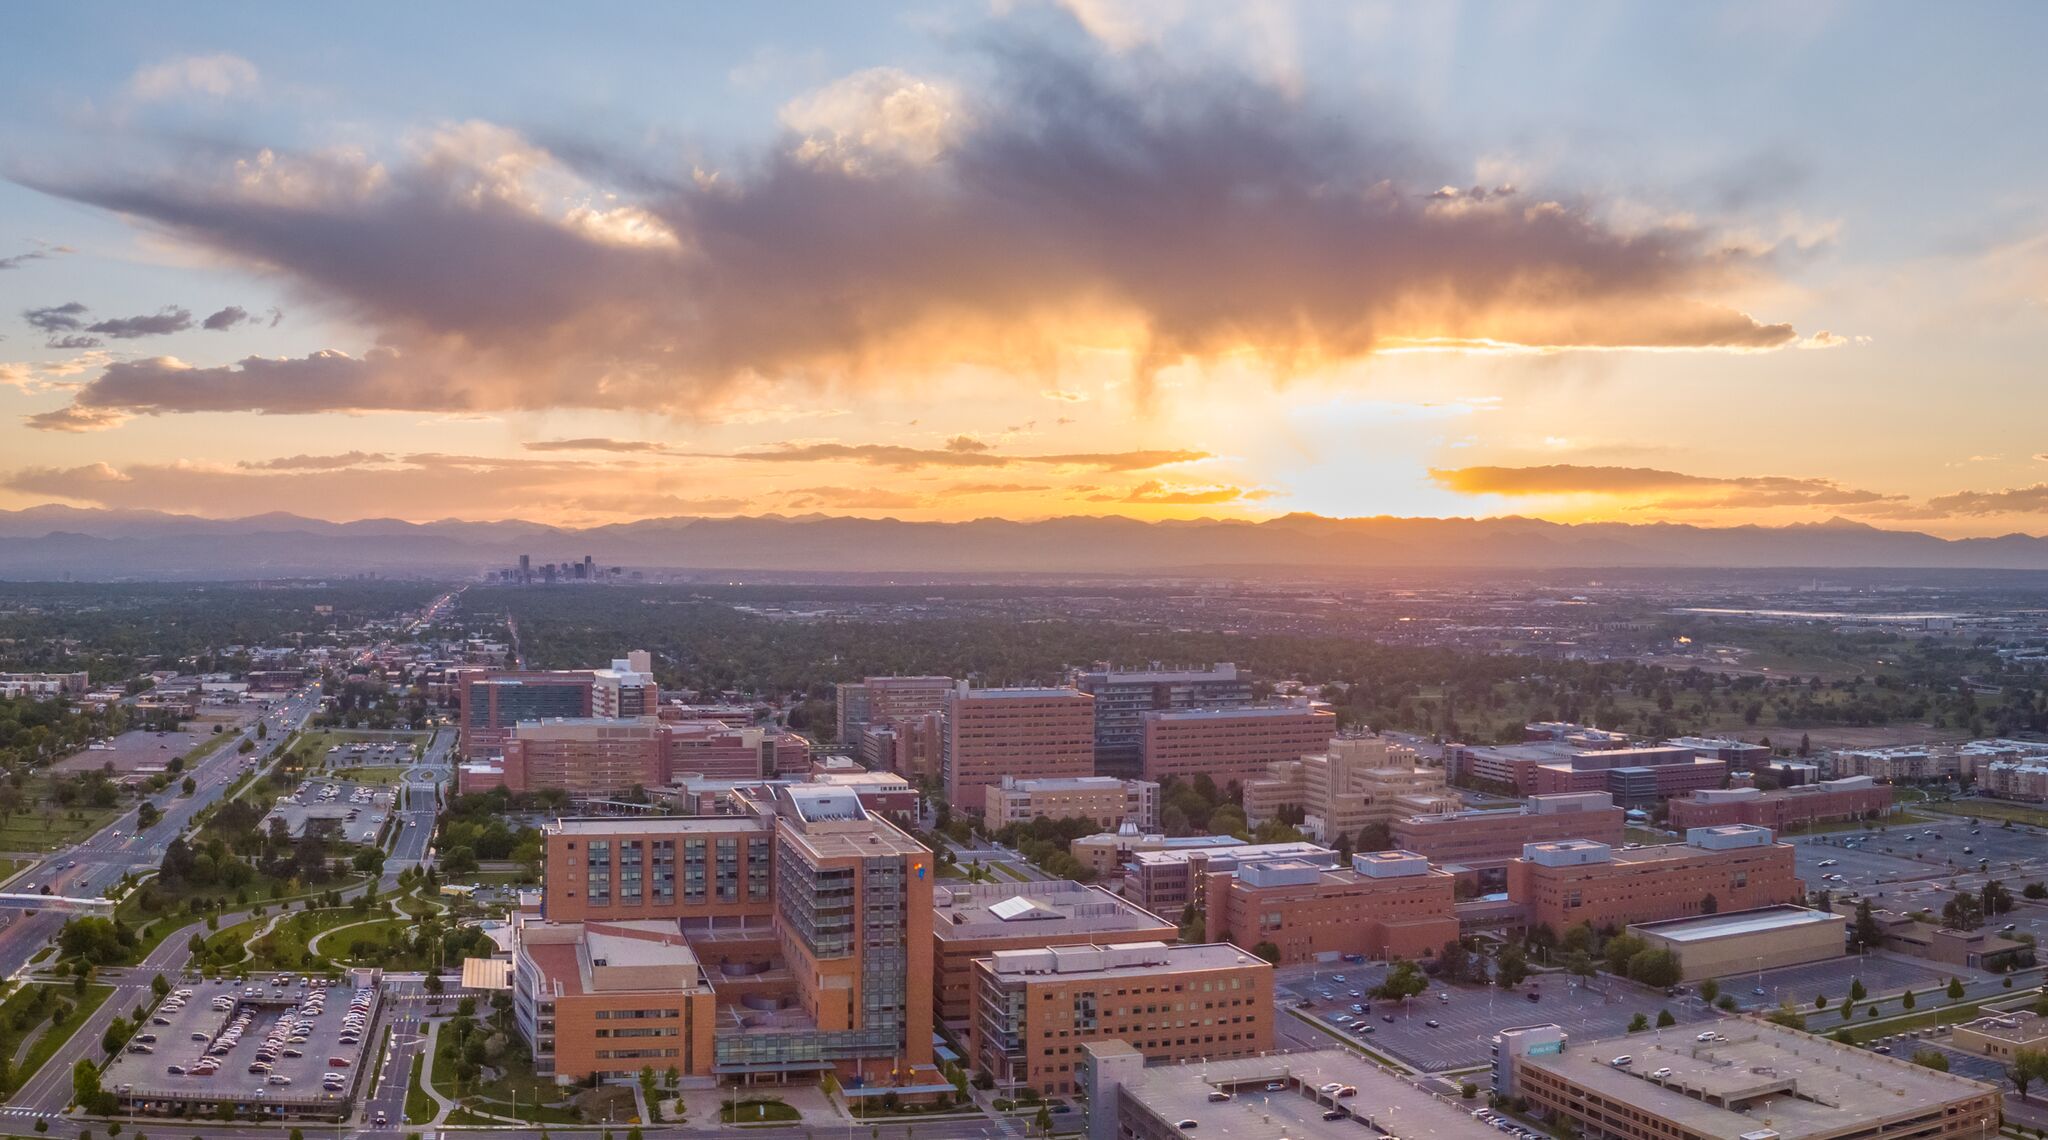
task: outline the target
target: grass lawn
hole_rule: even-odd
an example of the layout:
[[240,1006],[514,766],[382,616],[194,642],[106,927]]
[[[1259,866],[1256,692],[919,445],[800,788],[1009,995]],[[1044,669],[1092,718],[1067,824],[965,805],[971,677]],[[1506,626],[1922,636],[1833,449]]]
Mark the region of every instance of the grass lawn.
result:
[[407,768],[390,765],[331,768],[318,775],[348,783],[368,785],[394,785],[402,782]]
[[405,1102],[405,1116],[408,1124],[418,1125],[430,1123],[438,1110],[438,1104],[424,1089],[421,1078],[425,1055],[414,1055],[411,1066],[410,1079]]
[[438,1035],[432,1080],[433,1088],[447,1099],[471,1106],[481,1111],[539,1123],[579,1123],[579,1113],[564,1099],[565,1093],[573,1095],[574,1090],[564,1090],[550,1078],[538,1077],[533,1073],[529,1056],[515,1047],[508,1050],[502,1061],[503,1071],[498,1077],[478,1081],[458,1097],[456,1090],[452,1035]]
[[[1878,834],[1875,824],[1867,824],[1861,821],[1838,821],[1829,823],[1792,825],[1783,828],[1783,834],[1791,835],[1836,833],[1867,830],[1874,835]],[[1919,813],[1902,811],[1897,811],[1881,820],[1883,826],[1894,826],[1910,828],[1940,821]]]
[[[129,805],[124,803],[104,809],[80,806],[64,807],[52,805],[45,809],[26,811],[8,816],[0,825],[0,850],[37,851],[70,846],[101,829],[125,811]],[[47,781],[39,777],[29,780],[23,796],[32,803],[47,793]]]
[[[399,945],[415,925],[409,918],[358,916],[357,923],[339,924],[347,929],[320,942],[319,951],[322,956],[338,963],[372,964],[395,970],[423,969],[424,963],[414,963],[414,954]],[[372,944],[359,956],[353,954],[352,949],[359,942]]]
[[[1981,1008],[1988,1003],[2008,1001],[2014,996],[2011,992],[1918,1011],[1911,1014],[1841,1025],[1856,1042],[1918,1029],[1970,1020],[1978,1016]],[[1833,1016],[1815,1017],[1811,1008],[1799,1011],[1806,1015],[1810,1031],[1831,1037],[1837,1029],[1826,1022],[1838,1019]],[[1938,987],[1918,997],[1920,1002],[1945,1001]]]
[[722,1106],[720,1112],[721,1123],[740,1124],[761,1122],[792,1121],[800,1119],[800,1112],[779,1099],[765,1098],[751,1098],[741,1101],[736,1105],[729,1103]]
[[1922,804],[1921,811],[1965,816],[1996,821],[2007,821],[2041,827],[2048,827],[2048,810],[2033,805],[1981,800]]
[[74,1005],[70,1014],[62,1023],[52,1024],[45,1020],[24,1031],[14,1030],[14,1013],[28,1006],[32,986],[24,986],[0,1005],[0,1049],[11,1060],[26,1033],[39,1031],[20,1065],[12,1071],[14,1084],[6,1089],[9,1095],[37,1071],[115,991],[111,986],[89,985],[83,995],[74,995],[69,985],[41,987],[53,991],[57,1000]]
[[308,945],[318,934],[352,924],[377,921],[386,913],[381,906],[359,911],[351,907],[296,912],[254,944],[252,968],[266,970],[295,970],[308,967],[313,961]]

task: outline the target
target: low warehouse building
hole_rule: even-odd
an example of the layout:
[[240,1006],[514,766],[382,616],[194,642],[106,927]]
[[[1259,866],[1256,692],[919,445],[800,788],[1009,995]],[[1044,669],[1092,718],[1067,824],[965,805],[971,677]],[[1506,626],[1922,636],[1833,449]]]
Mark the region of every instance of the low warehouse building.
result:
[[1706,915],[1630,925],[1628,931],[1640,937],[1653,949],[1669,950],[1679,959],[1684,981],[1713,978],[1837,958],[1846,952],[1843,916],[1788,904],[1732,913]]

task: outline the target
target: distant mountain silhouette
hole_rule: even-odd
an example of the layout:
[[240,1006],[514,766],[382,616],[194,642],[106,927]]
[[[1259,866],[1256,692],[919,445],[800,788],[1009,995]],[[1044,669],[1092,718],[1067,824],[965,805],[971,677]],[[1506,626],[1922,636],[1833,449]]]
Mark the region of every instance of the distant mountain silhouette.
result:
[[0,578],[202,578],[235,579],[351,573],[464,574],[513,564],[523,552],[538,562],[595,558],[601,563],[647,570],[741,570],[819,573],[1048,574],[1273,573],[1431,567],[1484,569],[1817,567],[2048,570],[2048,539],[2025,535],[1953,540],[1839,519],[1784,527],[1612,523],[1562,524],[1533,519],[1328,518],[1300,513],[1259,522],[1208,519],[1154,523],[1118,517],[1066,517],[1034,522],[987,519],[950,523],[831,517],[658,518],[579,529],[517,521],[412,523],[388,518],[338,523],[278,513],[225,520],[158,512],[44,506],[0,514]]

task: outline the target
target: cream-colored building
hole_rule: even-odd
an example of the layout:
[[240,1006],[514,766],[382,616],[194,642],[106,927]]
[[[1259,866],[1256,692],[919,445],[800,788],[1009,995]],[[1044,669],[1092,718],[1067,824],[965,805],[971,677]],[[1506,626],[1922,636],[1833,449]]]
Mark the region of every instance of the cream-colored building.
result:
[[1369,824],[1390,824],[1397,818],[1454,811],[1464,806],[1460,797],[1447,789],[1444,769],[1422,765],[1413,750],[1374,736],[1342,736],[1331,739],[1326,752],[1271,764],[1267,776],[1248,782],[1243,788],[1245,815],[1254,826],[1294,808],[1303,811],[1302,831],[1319,842],[1334,843],[1339,836],[1353,836]]
[[1629,925],[1628,931],[1642,938],[1651,949],[1671,950],[1680,961],[1683,980],[1698,980],[1840,958],[1845,952],[1844,917],[1836,914],[1787,904],[1731,913],[1721,913]]
[[1028,823],[1041,816],[1052,820],[1086,818],[1107,830],[1121,829],[1127,821],[1140,832],[1156,831],[1159,825],[1160,785],[1154,782],[1102,776],[1026,779],[1004,776],[996,786],[984,789],[984,827],[993,833],[1013,823]]
[[1953,1027],[1950,1043],[1953,1047],[1997,1059],[2010,1060],[2019,1050],[2048,1051],[2048,1021],[2027,1010],[2017,1010],[2010,1012],[1989,1013],[1986,1017]]

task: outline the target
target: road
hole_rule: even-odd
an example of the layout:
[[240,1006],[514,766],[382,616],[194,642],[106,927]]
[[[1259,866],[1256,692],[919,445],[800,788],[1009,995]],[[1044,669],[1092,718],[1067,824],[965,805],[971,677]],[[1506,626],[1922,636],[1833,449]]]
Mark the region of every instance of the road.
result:
[[[196,789],[190,796],[177,793],[176,785],[147,799],[163,813],[156,823],[138,833],[135,825],[139,804],[73,847],[50,854],[17,878],[19,884],[49,885],[52,894],[76,897],[98,897],[129,873],[152,869],[160,863],[165,845],[187,828],[199,811],[220,800],[236,777],[273,759],[291,732],[302,728],[319,704],[319,690],[309,685],[240,730],[183,773],[193,779]],[[13,977],[54,937],[65,921],[65,915],[46,910],[16,918],[0,931],[0,976]],[[256,742],[256,749],[246,755],[236,751],[244,739]],[[257,723],[266,724],[267,739],[255,740]]]

